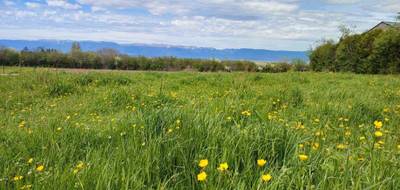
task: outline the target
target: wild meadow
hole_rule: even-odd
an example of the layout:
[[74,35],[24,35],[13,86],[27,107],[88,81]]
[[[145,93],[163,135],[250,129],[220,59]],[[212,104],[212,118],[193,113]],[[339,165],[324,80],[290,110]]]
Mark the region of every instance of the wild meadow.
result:
[[39,69],[8,67],[0,78],[0,189],[244,189],[400,189],[400,77],[391,75],[363,75],[331,73],[293,72],[275,74],[238,72],[230,73],[166,72],[70,72]]

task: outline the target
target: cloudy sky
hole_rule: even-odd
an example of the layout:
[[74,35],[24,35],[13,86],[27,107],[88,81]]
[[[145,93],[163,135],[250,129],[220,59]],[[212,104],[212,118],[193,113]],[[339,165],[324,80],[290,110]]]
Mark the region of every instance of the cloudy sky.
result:
[[124,43],[164,44],[222,48],[252,48],[282,50],[306,50],[318,40],[329,38],[338,38],[338,26],[343,25],[351,26],[355,32],[365,31],[382,20],[394,21],[395,13],[400,11],[400,0],[0,0],[0,39],[55,39],[109,41]]

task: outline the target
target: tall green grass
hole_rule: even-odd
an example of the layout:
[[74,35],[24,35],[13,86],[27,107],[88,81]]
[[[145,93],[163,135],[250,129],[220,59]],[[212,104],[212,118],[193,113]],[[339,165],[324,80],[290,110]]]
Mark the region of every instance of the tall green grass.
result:
[[[400,95],[400,78],[396,76],[363,75],[320,73],[294,73],[272,74],[250,73],[175,73],[141,72],[78,73],[52,72],[42,69],[27,69],[7,68],[6,72],[18,72],[17,76],[0,76],[0,189],[17,189],[24,188],[41,189],[396,189],[400,188],[400,173],[396,171],[400,164],[400,135],[399,131]],[[207,181],[198,181],[197,176],[202,170],[197,163],[202,159],[209,159],[209,164],[204,170],[207,174]],[[385,135],[380,138],[374,136],[375,129],[373,124],[375,120],[383,121],[382,131]],[[230,167],[224,172],[217,171],[217,166],[226,161]],[[267,173],[273,175],[270,182],[262,182],[261,175]],[[257,166],[257,159],[267,159],[267,164],[262,167]],[[310,158],[305,161],[299,161],[298,154],[305,154]],[[36,166],[44,165],[44,171],[37,171]],[[346,149],[340,149],[337,145],[344,145]],[[251,115],[245,115],[243,111],[249,111]]]

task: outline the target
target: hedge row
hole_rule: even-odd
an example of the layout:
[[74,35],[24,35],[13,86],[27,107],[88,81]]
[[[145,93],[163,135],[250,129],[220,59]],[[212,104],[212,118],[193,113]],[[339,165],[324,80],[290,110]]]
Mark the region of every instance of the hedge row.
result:
[[400,73],[400,30],[395,28],[385,30],[373,30],[362,34],[348,35],[341,38],[337,44],[332,41],[326,41],[310,53],[310,65],[313,71],[349,72],[371,74],[393,74]]
[[170,57],[163,57],[151,58],[140,56],[132,57],[134,56],[121,55],[111,49],[104,49],[97,52],[83,52],[78,48],[73,47],[69,53],[64,53],[50,49],[38,49],[34,51],[30,51],[26,49],[19,52],[8,48],[0,48],[0,61],[2,65],[11,66],[47,67],[60,68],[73,68],[96,69],[140,70],[171,71],[193,70],[203,72],[230,71],[263,72],[286,72],[290,70],[303,71],[307,71],[309,66],[300,60],[296,60],[294,64],[283,63],[269,64],[262,66],[250,61],[236,61],[226,60],[220,61],[216,60],[196,59],[189,59]]

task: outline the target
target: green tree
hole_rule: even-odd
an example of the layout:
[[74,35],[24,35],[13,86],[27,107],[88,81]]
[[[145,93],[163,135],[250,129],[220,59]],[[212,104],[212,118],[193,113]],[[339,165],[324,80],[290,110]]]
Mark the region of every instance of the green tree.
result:
[[338,69],[335,63],[336,51],[337,45],[331,40],[327,40],[329,41],[323,41],[322,44],[312,51],[311,52],[309,58],[310,56],[310,66],[313,71],[337,71]]
[[375,39],[377,40],[374,41],[372,54],[370,55],[370,59],[372,63],[376,63],[373,72],[376,73],[386,74],[390,73],[392,74],[396,73],[400,73],[400,33],[398,29],[391,29],[384,32]]
[[350,35],[341,39],[337,47],[336,52],[335,68],[334,71],[356,72],[359,73],[359,68],[361,64],[361,51],[358,43],[359,43],[360,39],[360,35]]
[[84,56],[82,51],[81,50],[80,44],[77,42],[73,42],[71,48],[69,55],[70,59],[72,65],[69,67],[75,67],[82,68],[82,67],[84,63]]

